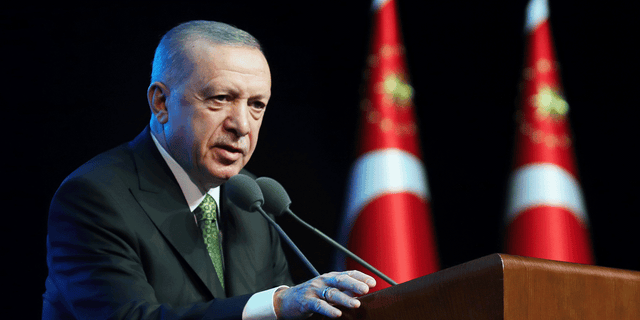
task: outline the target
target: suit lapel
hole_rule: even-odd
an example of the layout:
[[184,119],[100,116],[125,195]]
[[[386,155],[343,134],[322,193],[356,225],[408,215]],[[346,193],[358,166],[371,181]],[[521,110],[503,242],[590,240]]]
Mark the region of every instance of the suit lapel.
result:
[[[236,286],[233,280],[234,278],[227,275],[231,268],[230,263],[234,260],[234,255],[239,254],[239,252],[232,252],[229,249],[229,241],[233,238],[232,232],[234,232],[230,218],[229,213],[234,205],[228,199],[225,194],[225,188],[223,183],[220,189],[220,214],[219,225],[222,234],[221,241],[225,263],[225,287],[232,296]],[[234,268],[234,272],[239,272],[240,270]]]
[[[222,184],[220,191],[221,219],[220,219],[223,236],[223,248],[226,265],[225,272],[225,287],[229,295],[234,296],[252,293],[259,289],[255,283],[256,273],[255,267],[253,261],[256,247],[244,237],[252,238],[253,234],[244,228],[247,226],[239,222],[240,217],[247,217],[250,215],[258,215],[258,213],[251,213],[240,208],[227,197],[225,190],[225,184]],[[241,170],[240,174],[252,175],[245,170]],[[261,239],[265,241],[268,239]]]
[[157,149],[150,136],[148,126],[136,139],[129,144],[135,160],[139,178],[139,188],[131,188],[131,192],[165,238],[185,260],[202,281],[215,298],[225,298],[226,294],[219,281],[202,239],[201,232],[196,223],[176,180]]

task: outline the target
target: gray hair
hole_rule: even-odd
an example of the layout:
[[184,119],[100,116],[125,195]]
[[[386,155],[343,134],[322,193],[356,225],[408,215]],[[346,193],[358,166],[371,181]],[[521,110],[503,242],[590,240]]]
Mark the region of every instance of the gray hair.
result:
[[156,49],[152,65],[151,82],[160,81],[164,79],[168,85],[176,81],[180,78],[186,75],[183,69],[185,65],[186,53],[188,47],[188,43],[198,40],[202,40],[208,42],[213,45],[222,45],[255,48],[262,52],[262,48],[257,39],[247,32],[230,25],[224,23],[212,21],[197,20],[183,23],[173,28],[164,35]]

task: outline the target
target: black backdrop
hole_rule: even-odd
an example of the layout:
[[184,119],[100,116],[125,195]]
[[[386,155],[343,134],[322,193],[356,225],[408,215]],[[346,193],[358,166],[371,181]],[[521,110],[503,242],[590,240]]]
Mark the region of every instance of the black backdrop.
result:
[[[150,120],[145,96],[154,48],[162,34],[180,22],[196,19],[220,20],[245,29],[262,41],[273,72],[273,96],[261,132],[259,146],[247,168],[258,175],[276,178],[287,188],[293,201],[292,209],[310,223],[330,235],[335,235],[344,199],[347,174],[354,157],[360,87],[368,49],[370,26],[370,1],[311,2],[295,1],[202,1],[118,4],[106,2],[101,4],[9,5],[2,10],[2,103],[6,122],[3,126],[8,182],[5,203],[12,203],[4,213],[2,252],[10,293],[17,303],[10,303],[10,311],[20,311],[25,318],[38,318],[47,270],[45,260],[46,215],[50,198],[66,175],[95,154],[132,139]],[[524,49],[523,27],[526,1],[406,1],[399,1],[399,8],[431,192],[433,213],[442,268],[448,267],[502,250],[502,216],[513,148],[515,102]],[[638,194],[637,119],[638,98],[637,33],[640,29],[629,4],[551,1],[551,23],[575,140],[580,177],[587,204],[597,265],[640,271]],[[332,250],[285,217],[280,222],[320,271],[330,271]],[[296,278],[302,281],[307,275],[296,261],[292,261]]]

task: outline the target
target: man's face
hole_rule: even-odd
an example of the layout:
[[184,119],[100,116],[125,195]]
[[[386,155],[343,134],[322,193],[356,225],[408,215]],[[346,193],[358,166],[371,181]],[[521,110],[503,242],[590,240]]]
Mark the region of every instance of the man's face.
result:
[[163,127],[165,141],[170,154],[201,187],[208,188],[219,185],[238,173],[249,160],[257,145],[258,135],[266,107],[271,94],[271,80],[269,67],[263,54],[257,49],[245,47],[219,46],[212,46],[202,42],[195,42],[189,54],[185,78],[170,88],[166,98],[167,120]]

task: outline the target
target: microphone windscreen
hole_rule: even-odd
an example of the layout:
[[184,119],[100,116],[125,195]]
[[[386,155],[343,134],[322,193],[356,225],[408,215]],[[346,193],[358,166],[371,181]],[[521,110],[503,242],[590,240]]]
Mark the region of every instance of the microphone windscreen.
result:
[[287,193],[283,186],[275,180],[271,178],[265,177],[261,177],[255,180],[259,186],[264,196],[264,200],[263,209],[273,214],[277,217],[282,215],[286,209],[290,206],[291,202],[290,198]]
[[243,174],[237,174],[229,179],[225,184],[225,188],[224,191],[227,197],[234,203],[241,208],[248,211],[253,211],[253,206],[255,205],[262,206],[264,199],[262,192],[255,180]]

